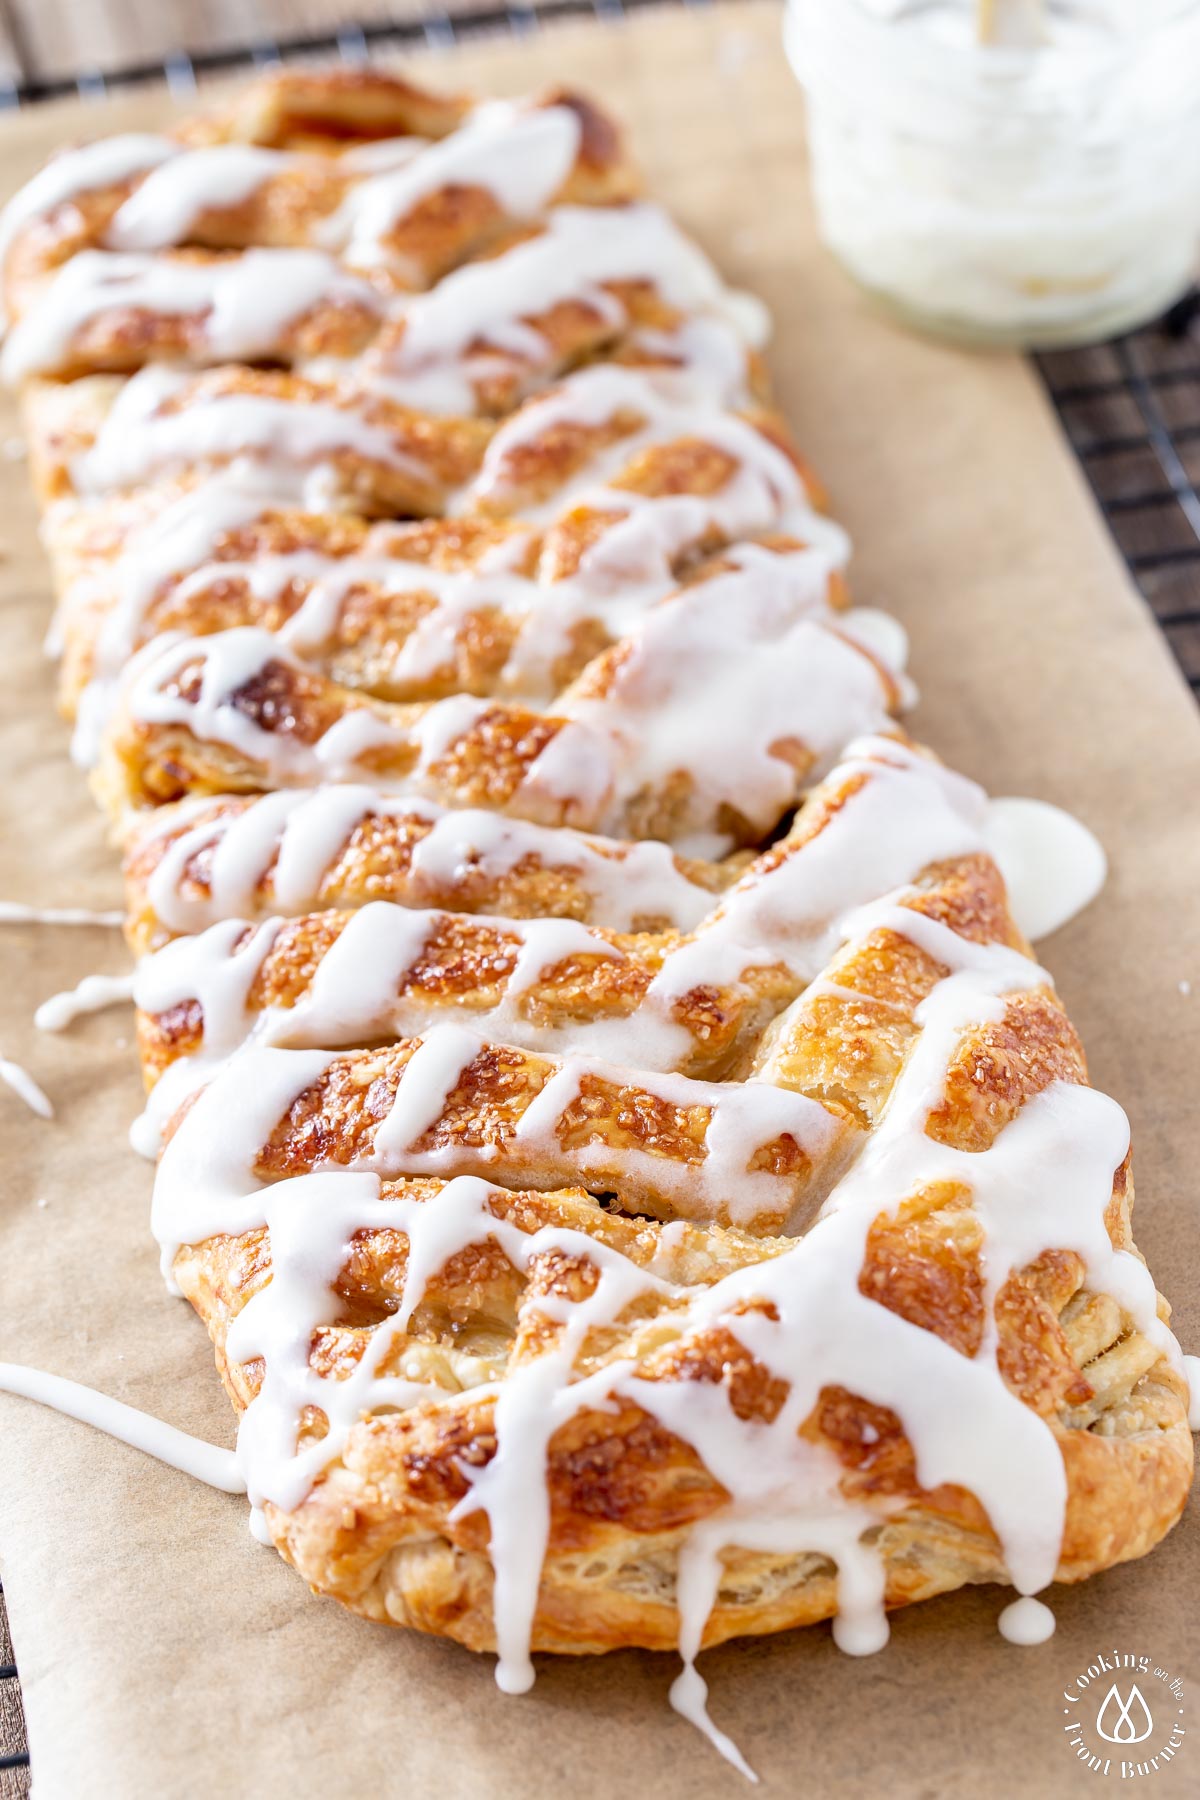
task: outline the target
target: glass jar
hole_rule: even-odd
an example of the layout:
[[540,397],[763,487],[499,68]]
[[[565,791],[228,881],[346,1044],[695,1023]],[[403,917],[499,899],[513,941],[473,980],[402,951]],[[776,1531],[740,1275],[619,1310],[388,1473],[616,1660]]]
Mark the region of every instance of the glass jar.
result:
[[912,322],[970,341],[1038,347],[1084,342],[1116,334],[1161,313],[1192,281],[1200,226],[1200,0],[1049,0],[1024,12],[1040,22],[1036,40],[1013,44],[981,42],[974,0],[790,0],[784,23],[787,54],[806,91],[813,187],[822,237],[861,286]]

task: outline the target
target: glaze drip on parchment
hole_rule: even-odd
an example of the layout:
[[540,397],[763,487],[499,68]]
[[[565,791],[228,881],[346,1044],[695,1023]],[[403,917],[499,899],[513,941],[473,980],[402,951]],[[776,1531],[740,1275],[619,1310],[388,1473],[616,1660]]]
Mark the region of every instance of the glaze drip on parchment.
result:
[[[994,1301],[1007,1279],[1050,1248],[1066,1249],[1171,1365],[1183,1367],[1143,1263],[1111,1245],[1104,1220],[1129,1137],[1121,1109],[1093,1089],[1051,1082],[981,1152],[956,1151],[927,1132],[959,1043],[1050,978],[1016,949],[968,941],[910,904],[929,866],[994,851],[1027,936],[1054,931],[1099,889],[1104,856],[1082,827],[1039,802],[996,802],[897,737],[893,717],[912,697],[903,631],[885,615],[840,604],[848,541],[752,405],[764,317],[655,206],[561,204],[582,140],[571,105],[474,107],[443,140],[393,139],[338,157],[333,198],[298,241],[229,258],[177,254],[204,221],[304,178],[309,152],[131,136],[63,156],[21,195],[0,226],[0,252],[74,198],[122,189],[100,240],[53,272],[8,337],[10,375],[70,372],[79,341],[122,304],[186,346],[186,360],[135,372],[63,476],[89,506],[165,480],[178,489],[104,569],[63,596],[62,638],[105,601],[77,711],[76,755],[102,765],[119,730],[172,733],[233,760],[246,795],[195,793],[141,831],[148,955],[131,978],[91,976],[38,1011],[46,1030],[131,994],[149,1021],[195,1005],[200,1037],[157,1081],[137,1141],[153,1153],[185,1100],[156,1172],[152,1219],[168,1280],[178,1247],[266,1227],[273,1271],[229,1326],[226,1355],[263,1368],[231,1454],[67,1382],[5,1365],[0,1386],[58,1408],[251,1501],[255,1533],[307,1500],[364,1414],[446,1397],[405,1327],[449,1257],[489,1240],[520,1273],[554,1253],[586,1259],[597,1276],[585,1299],[538,1293],[547,1346],[526,1362],[455,1353],[461,1391],[493,1398],[496,1444],[456,1509],[487,1520],[500,1686],[524,1691],[551,1518],[546,1463],[554,1433],[583,1409],[627,1399],[693,1448],[729,1498],[682,1546],[676,1588],[683,1665],[671,1701],[748,1778],[752,1769],[710,1718],[696,1660],[733,1548],[794,1556],[835,1571],[840,1648],[867,1655],[887,1641],[880,1535],[889,1511],[844,1499],[837,1458],[797,1434],[826,1386],[896,1413],[926,1487],[956,1483],[981,1501],[1020,1596],[1000,1624],[1013,1641],[1041,1641],[1061,1542],[1067,1480],[1054,1434],[1001,1378]],[[776,1083],[769,1049],[745,1081],[708,1080],[679,1002],[703,990],[736,1012],[764,966],[776,972],[784,1009],[841,991],[823,972],[837,951],[885,930],[946,971],[916,1010],[917,1034],[879,1121],[852,1142],[836,1110]],[[442,498],[449,521],[505,516],[520,528],[483,563],[461,570],[408,562],[382,539],[343,557],[303,548],[230,560],[227,540],[283,508],[346,509],[346,465],[398,483],[429,480],[420,455],[381,422],[375,399],[440,420],[478,417],[495,383],[513,396],[472,473]],[[569,1109],[605,1081],[705,1121],[685,1183],[633,1148],[606,1150],[606,1169],[632,1193],[650,1183],[669,1217],[647,1264],[564,1226],[522,1231],[492,1205],[512,1172],[546,1169]],[[867,1233],[917,1189],[939,1182],[966,1189],[984,1238],[984,1341],[970,1357],[859,1292]],[[405,1037],[413,1049],[361,1163],[264,1182],[256,1160],[283,1118],[340,1054]],[[631,1359],[575,1374],[580,1355],[649,1295],[669,1306],[679,1334],[728,1331],[787,1395],[771,1422],[741,1420],[723,1389],[645,1376]],[[379,678],[413,700],[390,706],[357,691],[311,740],[241,703],[276,680],[313,678],[351,641],[354,597],[372,587],[429,601]],[[370,833],[408,835],[404,890],[357,904],[295,1003],[259,1004],[255,988],[289,920],[317,911],[330,869]],[[452,1154],[420,1147],[473,1063],[495,1043],[543,1060],[545,1081],[512,1123],[506,1171],[458,1173]],[[355,1234],[379,1226],[407,1237],[403,1290],[360,1361],[335,1381],[309,1358],[314,1333],[336,1319],[334,1284]],[[430,197],[463,186],[492,196],[514,237],[416,292],[395,236]],[[670,1249],[684,1218],[784,1221],[787,1247],[705,1286],[681,1286]],[[366,355],[314,358],[304,405],[272,382],[197,385],[196,369],[238,355],[289,363],[307,319],[339,317],[375,335]],[[557,1024],[529,999],[572,959],[627,972],[652,954],[652,976],[630,1014]],[[502,812],[465,804],[444,776],[462,746],[497,717],[536,749]],[[418,976],[449,928],[494,939],[495,1002],[439,1014]],[[158,634],[156,608],[241,584],[261,609],[303,593],[277,631],[245,622],[200,638]],[[438,692],[482,602],[512,637],[495,693]],[[467,877],[490,895],[533,869],[570,884],[566,917],[453,910]],[[546,317],[582,307],[629,358],[559,370]],[[570,515],[601,520],[572,569],[546,585],[530,574],[529,547]],[[747,867],[736,846],[768,839],[825,775],[843,784],[829,818]],[[553,492],[521,496],[519,470],[560,435],[593,434],[594,445]],[[664,445],[704,447],[718,472],[696,488],[629,478]],[[802,1218],[767,1153],[785,1137],[820,1175]],[[580,632],[614,652],[561,690],[554,673]],[[445,1179],[432,1205],[381,1187],[416,1172]],[[717,545],[722,563],[703,580],[680,579]],[[326,1435],[299,1442],[307,1408],[325,1415]],[[662,326],[641,322],[635,289],[653,295]],[[35,910],[6,907],[0,923],[34,922]]]

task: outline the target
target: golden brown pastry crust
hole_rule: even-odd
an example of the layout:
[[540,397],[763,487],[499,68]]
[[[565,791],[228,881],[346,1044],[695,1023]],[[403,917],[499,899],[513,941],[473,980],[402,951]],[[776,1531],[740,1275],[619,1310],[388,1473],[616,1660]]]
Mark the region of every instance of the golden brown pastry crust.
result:
[[[513,703],[485,703],[449,717],[444,734],[435,703],[389,704],[338,684],[282,654],[269,654],[229,690],[225,704],[256,729],[254,746],[237,745],[195,727],[209,662],[201,639],[185,659],[147,665],[143,680],[174,706],[174,718],[147,712],[140,691],[117,708],[93,783],[97,796],[117,820],[129,810],[159,805],[193,795],[261,792],[284,786],[307,786],[322,779],[321,745],[349,719],[369,727],[353,760],[355,777],[394,784],[409,780],[416,790],[445,805],[482,808],[542,824],[674,842],[703,827],[694,805],[705,806],[685,766],[626,794],[615,790],[616,770],[606,767],[606,742],[598,735],[589,753],[587,785],[541,783],[536,768],[558,741],[579,741],[572,712],[579,700],[604,702],[620,672],[623,645],[594,659],[565,697],[561,714]],[[818,763],[817,753],[799,732],[770,746],[788,780],[776,816],[800,800]],[[751,844],[762,834],[736,807],[724,806],[716,824],[738,844]],[[898,706],[901,692],[890,673],[856,642],[853,653],[872,666],[883,700]]]
[[[1112,1304],[1087,1294],[1078,1256],[1053,1250],[1008,1282],[998,1299],[999,1363],[1007,1384],[1050,1425],[1065,1460],[1069,1497],[1058,1579],[1073,1580],[1145,1552],[1180,1515],[1191,1478],[1191,1445],[1181,1379]],[[326,1476],[292,1514],[268,1510],[274,1539],[311,1584],[368,1616],[452,1636],[476,1649],[494,1648],[487,1532],[477,1515],[450,1517],[468,1489],[463,1466],[478,1469],[495,1453],[493,1402],[459,1390],[448,1368],[446,1400],[361,1422]],[[729,1499],[691,1449],[640,1408],[629,1404],[578,1413],[550,1439],[551,1531],[533,1638],[536,1649],[591,1651],[633,1644],[666,1649],[675,1642],[674,1562],[688,1531]],[[802,1432],[838,1457],[843,1495],[895,1504],[875,1541],[887,1569],[887,1604],[894,1607],[971,1581],[1004,1580],[1004,1562],[982,1508],[961,1488],[923,1489],[897,1417],[842,1390],[825,1390]],[[981,1339],[980,1234],[966,1196],[933,1190],[913,1195],[894,1218],[880,1217],[870,1234],[859,1286],[881,1304],[971,1355]],[[967,1034],[930,1130],[943,1142],[980,1151],[1048,1080],[1085,1080],[1079,1045],[1055,998],[1045,990],[1009,1002],[1002,1024]],[[882,929],[854,953],[854,982],[870,982],[865,1003],[827,999],[818,1039],[794,1033],[796,1084],[822,1097],[827,1059],[855,1072],[854,1107],[866,1120],[886,1102],[915,1006],[940,975],[936,963],[906,939]],[[432,1366],[483,1318],[509,1336],[495,1363],[510,1370],[543,1351],[550,1326],[536,1303],[548,1291],[576,1292],[595,1272],[553,1253],[521,1279],[497,1247],[476,1247],[449,1262],[388,1354],[399,1365],[413,1347]],[[669,1301],[600,1338],[583,1366],[635,1356],[642,1379],[723,1383],[740,1418],[770,1417],[782,1398],[767,1372],[719,1328],[672,1338]],[[704,1642],[825,1619],[837,1609],[831,1565],[817,1555],[769,1556],[732,1550]],[[207,1322],[233,1403],[244,1407],[256,1391],[256,1369],[228,1363],[222,1351],[226,1326],[269,1275],[269,1246],[263,1232],[182,1249],[175,1278]],[[407,1241],[402,1231],[361,1233],[338,1286],[348,1323],[325,1330],[312,1351],[320,1367],[358,1359],[402,1284]],[[491,1208],[526,1231],[564,1222],[640,1263],[663,1257],[660,1226],[605,1213],[588,1194],[494,1191]],[[1013,938],[995,872],[983,862],[934,879],[914,905],[980,941]],[[688,1284],[713,1282],[748,1260],[781,1254],[791,1241],[679,1226],[665,1263]],[[1114,1246],[1131,1248],[1128,1165],[1118,1169],[1107,1224]],[[291,1134],[302,1133],[323,1101],[305,1097],[266,1153],[289,1171]],[[411,1179],[383,1190],[435,1204],[439,1184]],[[851,972],[844,958],[828,972],[840,987]]]
[[[451,518],[401,524],[269,507],[248,524],[221,534],[209,562],[197,570],[180,569],[164,580],[138,615],[128,639],[130,655],[158,635],[181,630],[196,638],[245,626],[277,633],[293,622],[320,583],[334,581],[337,600],[304,645],[305,661],[334,682],[394,703],[417,702],[460,693],[503,698],[525,685],[557,696],[618,641],[601,602],[576,617],[532,676],[521,667],[521,652],[546,626],[559,598],[556,587],[576,574],[582,549],[582,520],[572,514],[540,534],[507,520]],[[57,521],[54,548],[67,606],[61,693],[64,714],[72,719],[96,667],[97,642],[120,605],[126,565],[138,555],[139,532],[125,527],[119,502]],[[673,560],[681,587],[729,572],[728,558],[685,550]],[[486,579],[499,558],[507,575],[529,583],[518,604]],[[439,650],[407,663],[404,649],[430,630],[439,634]],[[837,572],[829,573],[828,604],[836,609],[846,605],[845,583]],[[465,582],[446,595],[441,577],[473,577],[477,597],[464,605]],[[757,541],[780,555],[803,548],[799,541],[776,535]],[[102,578],[103,552],[119,545],[109,584]],[[588,685],[601,684],[606,666],[600,662]],[[278,567],[278,581],[263,579]]]
[[[478,467],[491,432],[483,420],[431,418],[377,393],[352,391],[287,371],[230,365],[193,376],[165,395],[153,413],[156,420],[187,419],[194,409],[218,408],[254,399],[295,417],[299,427],[314,408],[328,409],[345,420],[345,437],[324,450],[335,493],[369,517],[440,514],[450,493],[467,481]],[[91,450],[122,388],[117,378],[92,374],[63,385],[34,384],[25,392],[24,413],[34,479],[44,506],[73,494],[71,464]],[[175,474],[180,468],[218,467],[242,452],[217,448],[211,457],[200,456],[184,436],[183,446],[148,476]],[[363,429],[371,433],[372,448],[363,448]]]
[[[347,909],[382,900],[410,907],[516,918],[559,918],[603,926],[603,908],[586,876],[590,858],[599,858],[617,878],[639,847],[629,842],[559,832],[498,869],[466,856],[452,868],[423,868],[418,851],[446,813],[426,805],[394,803],[381,791],[375,804],[366,806],[299,906],[283,904],[275,884],[279,843],[269,846],[266,864],[243,911],[251,918]],[[223,796],[209,801],[159,809],[131,828],[125,856],[126,936],[135,955],[157,948],[179,932],[157,912],[150,887],[175,847],[192,837],[198,845],[186,862],[174,890],[184,905],[198,910],[198,925],[220,915],[212,893],[213,837],[200,841],[210,826],[222,831],[249,817],[259,798]],[[712,901],[745,870],[745,852],[714,862],[672,854],[671,867],[695,890],[698,905]],[[649,895],[632,928],[639,934],[663,932],[672,926]]]
[[[385,138],[441,140],[466,122],[471,103],[428,94],[387,74],[334,72],[302,81],[290,72],[260,83],[224,114],[212,114],[177,133],[182,148],[253,145],[282,155],[250,192],[233,202],[201,206],[188,224],[188,243],[201,252],[321,246],[331,215],[370,171],[343,160],[342,152]],[[518,226],[492,191],[479,185],[448,181],[424,194],[396,220],[384,239],[392,280],[421,289],[466,259],[480,255]],[[3,285],[6,315],[17,322],[44,298],[47,277],[82,250],[110,250],[112,221],[146,176],[140,171],[123,179],[86,189],[18,230],[4,262]],[[641,186],[615,123],[585,96],[556,89],[528,103],[529,108],[566,107],[579,121],[579,150],[553,201],[573,205],[611,205],[634,197]],[[147,311],[122,318],[114,307],[54,374],[137,367],[145,354],[188,355],[186,341],[172,349],[146,342]],[[348,354],[348,345],[328,345],[337,354]]]
[[[952,974],[939,942],[1027,953],[991,858],[954,840],[903,872],[882,852],[868,899],[889,904],[838,942],[848,902],[835,881],[822,919],[771,912],[767,884],[838,844],[880,770],[935,764],[897,734],[854,753],[814,790],[820,757],[798,725],[763,749],[788,772],[770,825],[728,803],[703,825],[725,841],[665,850],[696,829],[688,770],[660,770],[635,792],[533,780],[579,717],[602,720],[628,675],[636,626],[605,603],[642,581],[653,605],[703,604],[706,584],[746,572],[738,553],[793,559],[824,496],[769,401],[758,351],[718,307],[699,321],[723,343],[716,373],[694,351],[694,318],[665,283],[624,271],[487,321],[453,366],[452,407],[424,407],[394,383],[418,314],[391,303],[464,273],[495,280],[549,231],[553,206],[596,207],[596,229],[621,229],[640,186],[615,125],[586,98],[551,92],[524,109],[567,108],[579,127],[567,176],[531,215],[480,182],[434,182],[379,235],[371,265],[281,325],[268,364],[133,374],[151,362],[215,360],[206,308],[96,307],[24,391],[33,470],[64,614],[64,708],[71,715],[105,679],[121,685],[94,785],[125,834],[130,945],[210,962],[262,943],[239,1026],[301,1041],[323,966],[374,901],[415,935],[407,966],[380,978],[368,1017],[320,1027],[321,1055],[250,1148],[247,1183],[290,1205],[312,1171],[380,1174],[378,1210],[352,1231],[306,1356],[317,1375],[347,1379],[384,1345],[378,1372],[428,1384],[417,1403],[368,1405],[297,1505],[264,1507],[272,1539],[313,1588],[365,1616],[496,1648],[488,1515],[460,1507],[497,1453],[497,1394],[564,1343],[564,1319],[598,1289],[606,1255],[654,1278],[573,1347],[566,1380],[602,1379],[547,1440],[549,1532],[532,1628],[533,1648],[573,1652],[677,1643],[679,1556],[732,1499],[696,1450],[649,1409],[655,1388],[683,1388],[697,1408],[718,1391],[739,1422],[779,1419],[788,1390],[730,1327],[690,1308],[722,1278],[788,1256],[847,1167],[872,1143],[924,1038],[928,1003]],[[1183,1383],[1159,1344],[1090,1275],[1077,1250],[1051,1243],[988,1297],[985,1222],[966,1181],[914,1181],[868,1223],[856,1293],[971,1360],[994,1325],[998,1379],[1054,1435],[1068,1484],[1058,1579],[1074,1580],[1147,1551],[1179,1517],[1193,1469]],[[236,203],[200,207],[160,268],[234,269],[243,251],[313,249],[363,173],[360,155],[395,137],[441,142],[468,126],[475,103],[374,71],[278,72],[175,134],[190,149],[246,145],[286,154]],[[898,1413],[828,1382],[798,1433],[831,1461],[843,1500],[870,1508],[888,1607],[1008,1574],[1002,1544],[979,1496],[949,1483],[925,1486]],[[1087,1084],[1083,1051],[1052,987],[1032,962],[989,1012],[959,1030],[922,1130],[930,1143],[981,1156],[1049,1089]],[[174,1279],[207,1325],[230,1399],[243,1415],[264,1388],[263,1356],[238,1357],[231,1329],[276,1277],[267,1226],[191,1233],[173,1256]],[[727,1548],[704,1643],[826,1619],[838,1609],[838,1571],[825,1553]],[[141,174],[79,192],[18,231],[2,275],[9,311],[28,319],[79,252],[101,253]],[[376,780],[300,880],[260,808],[329,774],[316,751],[338,733],[355,744],[354,778]],[[200,984],[179,976],[138,1018],[148,1087],[214,1049]],[[401,1329],[416,1209],[436,1211],[459,1176],[486,1182],[486,1227],[431,1269]],[[221,473],[263,490],[262,505],[182,547],[131,605],[142,557]],[[461,606],[441,657],[406,673],[400,654],[444,602],[443,576],[474,582],[497,568],[528,583],[519,604]],[[595,584],[534,697],[509,685],[525,625],[587,580]],[[829,611],[846,600],[833,552],[810,596],[827,635],[856,652],[879,690],[878,726],[903,700],[900,674]],[[589,1028],[632,1029],[653,1005],[676,1036],[668,1073],[579,1053]],[[458,1028],[463,1052],[406,1141],[387,1142],[388,1123],[446,1022]],[[466,851],[429,859],[445,807],[544,823],[553,835],[505,842],[498,858],[460,814]],[[258,844],[216,952],[182,942],[180,920],[227,921],[218,845],[238,833]],[[354,577],[301,658],[278,641],[324,579],[357,563],[386,565]],[[1103,1225],[1113,1247],[1133,1252],[1129,1157],[1116,1170]],[[265,645],[215,698],[204,685],[231,639],[247,631]],[[663,867],[618,924],[620,877],[658,839]],[[728,951],[657,1001],[663,968],[707,939]],[[528,921],[573,923],[519,979]],[[734,1113],[741,1159],[722,1166],[713,1121]],[[297,1418],[300,1448],[319,1444],[330,1422],[314,1404]],[[201,1090],[171,1120],[168,1156],[205,1102]],[[617,1366],[635,1370],[642,1400],[602,1389]],[[808,967],[787,936],[807,923],[822,954]],[[654,579],[626,546],[649,519]],[[757,479],[765,502],[731,506]],[[730,940],[738,907],[754,931]]]

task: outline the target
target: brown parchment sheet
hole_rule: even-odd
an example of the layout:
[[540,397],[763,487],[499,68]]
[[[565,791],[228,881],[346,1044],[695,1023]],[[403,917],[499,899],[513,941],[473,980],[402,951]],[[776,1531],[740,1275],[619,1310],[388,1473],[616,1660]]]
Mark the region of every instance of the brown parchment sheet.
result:
[[[625,116],[655,192],[702,239],[730,278],[762,294],[777,321],[771,363],[784,406],[856,541],[855,597],[894,609],[912,634],[912,668],[924,695],[914,728],[995,793],[1032,793],[1071,807],[1099,833],[1111,856],[1111,880],[1099,902],[1042,948],[1089,1049],[1093,1079],[1125,1104],[1134,1126],[1138,1241],[1172,1300],[1184,1347],[1200,1351],[1200,1104],[1200,944],[1198,940],[1200,715],[1116,557],[1033,372],[1017,358],[974,356],[915,339],[874,316],[818,247],[807,201],[801,99],[780,50],[774,6],[646,14],[621,27],[575,26],[413,62],[432,79],[510,92],[558,79],[587,84]],[[27,1713],[37,1800],[429,1794],[440,1799],[736,1795],[745,1785],[665,1704],[674,1659],[630,1652],[584,1662],[543,1658],[530,1696],[500,1696],[487,1658],[363,1622],[318,1599],[246,1530],[246,1507],[52,1412],[0,1395],[0,1553]],[[1100,1795],[1124,1783],[1079,1767],[1064,1735],[1064,1686],[1100,1652],[1139,1652],[1184,1681],[1184,1748],[1151,1780],[1156,1795],[1200,1792],[1200,1520],[1191,1514],[1151,1558],[1054,1595],[1058,1635],[1036,1650],[1005,1646],[994,1626],[1007,1592],[975,1589],[894,1616],[890,1647],[863,1661],[840,1655],[825,1628],[727,1646],[702,1657],[716,1718],[739,1742],[773,1793],[860,1796]],[[1,927],[0,1049],[35,1071],[58,1111],[47,1125],[0,1091],[0,1355],[81,1380],[222,1444],[234,1430],[202,1327],[161,1285],[147,1219],[151,1176],[124,1140],[140,1099],[127,1010],[87,1019],[59,1040],[34,1032],[35,1003],[90,971],[127,965],[116,933]],[[41,652],[50,599],[23,467],[0,457],[1,897],[37,904],[111,906],[120,900],[115,862],[52,707],[52,673]],[[15,186],[64,138],[158,121],[166,97],[145,94],[115,107],[49,107],[0,125],[3,188]],[[1170,1723],[1163,1685],[1142,1681],[1158,1719]],[[18,429],[5,410],[0,450]]]

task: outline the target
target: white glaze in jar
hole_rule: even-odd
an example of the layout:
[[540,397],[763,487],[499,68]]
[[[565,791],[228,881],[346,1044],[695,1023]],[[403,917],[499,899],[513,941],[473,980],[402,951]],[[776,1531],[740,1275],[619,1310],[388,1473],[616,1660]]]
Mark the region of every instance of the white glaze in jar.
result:
[[1113,334],[1162,312],[1192,278],[1200,224],[1200,5],[1197,0],[1049,0],[1040,10],[1040,41],[1030,44],[980,43],[973,0],[790,0],[785,26],[786,51],[806,90],[814,193],[822,236],[858,283],[911,321],[969,340],[1034,346],[1086,341]]

